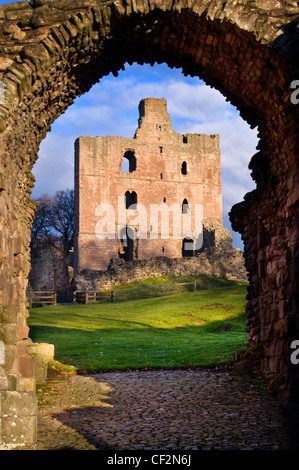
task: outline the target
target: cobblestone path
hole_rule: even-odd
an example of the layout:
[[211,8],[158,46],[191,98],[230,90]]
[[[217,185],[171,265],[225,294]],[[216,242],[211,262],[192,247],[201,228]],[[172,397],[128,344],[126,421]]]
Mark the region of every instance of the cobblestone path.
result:
[[274,397],[258,385],[246,382],[228,372],[202,371],[194,370],[193,371],[146,371],[70,376],[62,380],[53,380],[38,390],[39,406],[38,450],[56,450],[60,449],[81,450],[177,450],[225,449],[232,450],[246,449],[281,450],[298,449],[298,414],[295,420],[294,410],[285,410]]

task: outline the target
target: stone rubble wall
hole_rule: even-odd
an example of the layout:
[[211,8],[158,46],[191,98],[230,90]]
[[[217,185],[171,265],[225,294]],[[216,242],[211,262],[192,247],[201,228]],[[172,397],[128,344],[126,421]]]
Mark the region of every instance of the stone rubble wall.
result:
[[233,248],[232,233],[226,228],[222,227],[221,223],[216,223],[212,218],[209,222],[205,223],[203,233],[203,246],[199,253],[189,257],[171,258],[164,256],[158,256],[147,259],[139,259],[131,261],[126,261],[119,259],[112,258],[107,270],[99,270],[85,269],[76,275],[73,283],[75,290],[83,292],[93,290],[103,290],[112,288],[125,283],[129,283],[143,280],[154,277],[167,276],[186,276],[191,275],[196,276],[205,274],[210,276],[225,277],[229,279],[233,279],[247,281],[247,273],[245,268],[243,252],[239,249]]
[[52,291],[57,293],[58,301],[65,300],[70,296],[71,286],[71,281],[67,263],[61,256],[51,252],[46,252],[39,256],[31,259],[31,270],[29,274],[29,286],[32,291]]
[[247,281],[247,273],[244,264],[243,252],[237,249],[234,249],[228,253],[221,250],[208,250],[198,255],[191,257],[171,259],[164,257],[158,257],[147,260],[136,260],[127,262],[119,259],[113,261],[113,262],[107,271],[102,271],[84,270],[77,275],[75,279],[75,289],[82,292],[94,290],[104,290],[113,288],[125,283],[129,283],[155,277],[166,276],[186,276],[191,275],[195,276],[204,275],[208,275],[220,277],[224,277],[235,280]]

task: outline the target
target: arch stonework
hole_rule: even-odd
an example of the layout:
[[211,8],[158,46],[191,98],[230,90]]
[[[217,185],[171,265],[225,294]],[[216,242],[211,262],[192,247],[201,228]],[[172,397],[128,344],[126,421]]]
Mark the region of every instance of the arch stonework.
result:
[[290,363],[290,348],[292,340],[299,339],[298,304],[298,230],[299,226],[298,151],[298,107],[291,102],[291,83],[298,78],[298,3],[294,1],[262,0],[115,0],[31,0],[0,6],[0,78],[4,86],[4,98],[0,105],[0,306],[0,339],[4,344],[4,362],[0,367],[0,445],[10,446],[35,443],[37,418],[34,371],[32,360],[27,350],[29,332],[26,321],[28,314],[25,293],[30,266],[29,257],[30,228],[36,207],[29,197],[35,180],[31,172],[41,142],[55,119],[66,110],[76,97],[85,92],[104,75],[117,72],[126,63],[166,63],[171,67],[183,67],[183,73],[198,76],[223,93],[252,127],[259,126],[259,146],[249,165],[257,189],[245,196],[243,201],[233,207],[231,213],[233,229],[241,232],[244,243],[245,261],[249,276],[247,312],[248,349],[237,356],[236,368],[262,376],[271,387],[280,391],[286,399],[297,399],[299,394],[298,367]]

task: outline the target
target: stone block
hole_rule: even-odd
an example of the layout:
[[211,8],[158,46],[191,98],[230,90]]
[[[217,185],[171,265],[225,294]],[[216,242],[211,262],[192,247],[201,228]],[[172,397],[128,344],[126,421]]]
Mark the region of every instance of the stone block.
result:
[[36,355],[32,356],[34,367],[34,372],[36,384],[41,384],[45,383],[48,375],[48,361],[44,357]]
[[21,377],[24,378],[32,378],[34,375],[34,368],[32,359],[29,355],[27,356],[21,356],[17,358],[17,370]]
[[9,373],[7,376],[9,385],[8,390],[13,391],[17,390],[18,380],[18,378],[16,374],[14,373]]
[[18,446],[18,447],[23,445],[30,446],[36,444],[37,434],[37,416],[23,416],[20,412],[16,416],[2,417],[2,439],[6,446]]
[[58,9],[49,7],[47,8],[41,9],[37,9],[34,14],[31,21],[32,25],[36,27],[44,26],[48,26],[57,23],[67,20],[68,18],[67,14],[63,11],[57,8]]
[[55,351],[55,346],[54,344],[44,343],[33,343],[31,347],[31,352],[38,355],[43,357],[49,361],[49,360],[54,359]]
[[4,290],[6,286],[6,280],[4,274],[0,274],[0,290]]
[[[9,389],[9,382],[6,371],[5,370],[3,367],[0,367],[0,391],[4,391]],[[0,411],[0,416],[1,414],[1,409]]]
[[6,13],[6,17],[8,21],[17,22],[17,23],[22,25],[23,26],[28,26],[32,17],[32,13],[33,14],[31,9],[28,9],[28,11],[16,9],[17,10],[7,11]]
[[13,304],[8,304],[10,305],[5,305],[0,308],[0,318],[3,323],[14,323],[14,325],[17,321],[17,306]]
[[34,392],[5,391],[1,393],[2,397],[2,413],[3,417],[27,416],[27,417],[36,415],[37,411],[37,403],[36,396]]
[[[8,323],[9,324],[5,324],[0,331],[0,337],[2,336],[2,340],[3,340],[5,345],[15,345],[17,342],[17,332],[16,325]],[[2,329],[2,334],[1,336],[1,331]]]
[[29,393],[8,391],[0,393],[1,420],[0,435],[2,434],[2,445],[9,446],[32,445],[36,442],[37,422],[37,409],[36,396],[34,392]]
[[16,351],[17,349],[15,345],[11,345],[9,346],[5,346],[5,364],[4,366],[6,371],[11,371],[12,368],[16,358]]
[[27,326],[17,326],[17,337],[18,341],[21,340],[28,338],[29,332],[29,327]]
[[34,366],[34,371],[36,383],[39,384],[45,383],[47,378],[48,372],[48,365],[50,360],[54,359],[55,351],[55,347],[53,344],[43,343],[33,343],[27,345],[27,349],[29,353],[32,358]]

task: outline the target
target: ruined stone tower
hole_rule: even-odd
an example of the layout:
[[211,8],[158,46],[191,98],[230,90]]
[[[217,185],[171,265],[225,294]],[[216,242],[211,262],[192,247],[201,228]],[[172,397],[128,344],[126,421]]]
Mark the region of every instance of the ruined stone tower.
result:
[[[174,258],[193,255],[201,249],[203,243],[209,243],[204,235],[203,227],[208,227],[209,234],[213,228],[222,228],[222,197],[219,135],[180,134],[174,131],[165,99],[146,98],[140,101],[138,126],[134,138],[127,138],[111,136],[103,137],[79,137],[75,143],[75,169],[76,223],[74,268],[75,274],[85,269],[98,270],[106,270],[112,258],[122,257],[127,260],[152,258],[159,256]],[[203,225],[197,225],[201,217]]]

